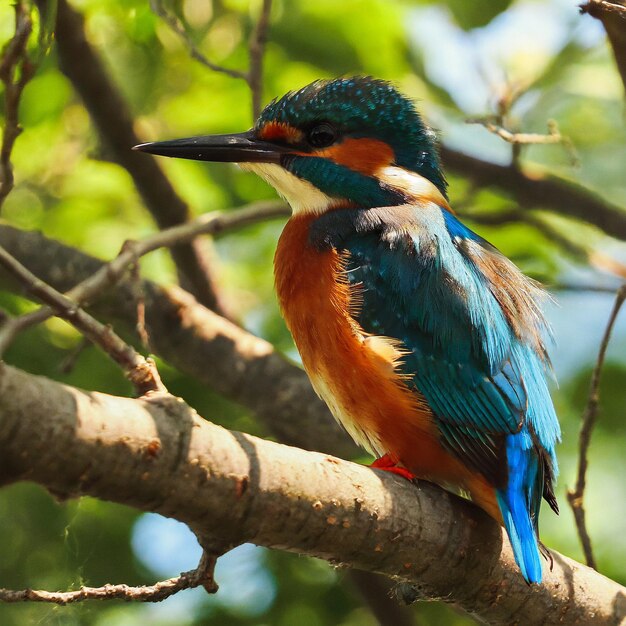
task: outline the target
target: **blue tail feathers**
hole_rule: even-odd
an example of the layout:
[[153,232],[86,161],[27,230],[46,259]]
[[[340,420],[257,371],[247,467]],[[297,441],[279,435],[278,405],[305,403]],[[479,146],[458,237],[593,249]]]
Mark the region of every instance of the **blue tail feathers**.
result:
[[537,458],[533,453],[530,435],[523,431],[507,437],[507,458],[509,470],[509,479],[506,488],[497,490],[497,497],[506,530],[514,553],[515,559],[526,581],[530,583],[540,583],[542,579],[541,561],[538,543],[536,517],[540,511],[534,509],[534,503],[540,502],[542,496],[536,497],[535,491],[543,488],[543,481]]
[[505,527],[514,553],[515,559],[526,581],[530,583],[542,583],[542,573],[537,536],[524,502],[518,497],[514,497],[512,502],[507,501],[508,492],[497,491],[498,500],[502,513]]

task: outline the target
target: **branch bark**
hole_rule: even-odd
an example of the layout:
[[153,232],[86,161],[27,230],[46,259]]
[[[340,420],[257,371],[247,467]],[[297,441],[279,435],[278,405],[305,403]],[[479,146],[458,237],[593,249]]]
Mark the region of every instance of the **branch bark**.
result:
[[[98,132],[112,159],[127,170],[144,202],[161,229],[184,223],[190,216],[188,206],[177,194],[153,157],[133,152],[130,148],[142,142],[134,130],[132,116],[127,104],[106,71],[101,61],[87,40],[82,16],[68,5],[67,0],[59,0],[56,26],[57,46],[61,70],[69,79],[82,99]],[[172,248],[172,253],[182,284],[204,305],[223,315],[228,314],[215,287],[209,262],[201,243],[197,241]]]
[[[268,342],[258,338],[202,306],[188,293],[176,287],[161,287],[149,281],[142,281],[141,290],[144,296],[146,325],[154,352],[184,373],[193,377],[224,396],[251,410],[266,428],[281,441],[308,449],[317,449],[347,458],[355,455],[357,449],[332,418],[325,404],[316,396],[304,371],[280,356]],[[105,263],[37,233],[21,231],[12,227],[0,225],[0,244],[32,272],[59,291],[65,292],[103,267]],[[136,311],[133,286],[125,280],[114,290],[108,292],[89,309],[102,319],[114,324],[125,335],[140,343],[136,331]],[[0,286],[20,294],[20,288],[0,271]]]
[[171,516],[185,523],[200,537],[203,545],[218,550],[246,542],[319,557],[341,565],[379,572],[418,585],[421,597],[451,602],[490,624],[575,624],[614,625],[626,623],[626,589],[596,572],[554,552],[554,567],[541,586],[528,587],[519,573],[503,531],[478,508],[425,482],[415,486],[394,476],[322,454],[304,451],[221,428],[202,419],[182,401],[163,394],[135,400],[84,392],[4,366],[0,370],[0,485],[29,479],[66,498],[86,494]]

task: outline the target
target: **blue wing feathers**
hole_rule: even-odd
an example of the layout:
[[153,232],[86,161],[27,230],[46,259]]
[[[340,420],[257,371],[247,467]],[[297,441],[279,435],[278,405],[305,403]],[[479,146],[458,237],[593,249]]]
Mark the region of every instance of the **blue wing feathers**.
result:
[[483,474],[494,484],[505,524],[518,563],[526,579],[536,583],[542,578],[536,532],[541,496],[552,497],[551,506],[556,507],[550,480],[558,473],[554,448],[561,434],[545,380],[547,360],[541,337],[546,329],[537,301],[539,289],[488,243],[459,222],[451,213],[433,205],[405,208],[348,210],[332,217],[332,228],[325,228],[325,215],[318,219],[314,236],[349,253],[347,268],[348,281],[359,288],[361,303],[355,316],[366,331],[400,339],[408,351],[401,367],[432,408],[444,444],[456,455]]

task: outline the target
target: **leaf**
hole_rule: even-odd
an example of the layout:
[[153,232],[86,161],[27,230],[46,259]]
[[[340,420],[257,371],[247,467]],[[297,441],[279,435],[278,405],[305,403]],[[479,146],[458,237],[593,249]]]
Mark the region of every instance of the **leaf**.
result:
[[39,26],[38,43],[39,48],[38,53],[40,58],[44,57],[48,53],[53,41],[57,12],[57,0],[51,0],[41,1],[36,2],[40,22]]

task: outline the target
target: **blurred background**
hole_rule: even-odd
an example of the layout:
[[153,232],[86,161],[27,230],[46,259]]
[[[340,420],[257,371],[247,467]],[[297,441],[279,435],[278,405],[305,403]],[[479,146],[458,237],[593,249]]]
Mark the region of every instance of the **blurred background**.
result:
[[[274,0],[264,67],[263,103],[318,78],[364,73],[391,80],[412,98],[448,147],[501,165],[512,162],[512,146],[470,119],[504,112],[508,129],[544,134],[552,118],[572,144],[528,145],[517,155],[525,172],[539,167],[579,184],[622,208],[626,194],[623,86],[601,22],[579,12],[575,0],[412,1],[368,0]],[[626,262],[626,246],[592,225],[537,208],[529,212],[539,223],[521,219],[499,224],[493,217],[515,208],[515,196],[496,188],[477,188],[461,174],[448,172],[451,200],[473,228],[503,251],[527,273],[551,286],[554,299],[547,306],[556,341],[551,352],[557,379],[552,391],[563,430],[558,491],[562,514],[556,518],[546,506],[541,524],[544,543],[580,561],[583,557],[564,491],[575,483],[579,423],[589,389],[589,378],[620,280],[588,266],[587,258],[565,246],[559,236]],[[2,221],[26,230],[36,230],[106,260],[115,256],[126,239],[145,237],[157,229],[126,170],[114,161],[98,138],[89,114],[61,69],[54,44],[23,93],[19,117],[24,130],[13,150],[16,186],[2,207]],[[0,490],[0,587],[66,589],[109,582],[147,583],[194,568],[201,553],[193,535],[180,523],[89,498],[59,503],[37,486],[22,483]],[[156,606],[111,602],[68,606],[0,605],[0,625],[13,626],[28,624],[118,626],[266,625],[271,626],[375,626],[378,622],[345,572],[321,561],[244,545],[218,560],[219,594],[209,597],[202,589],[186,591]],[[248,129],[253,121],[250,92],[246,82],[211,70],[191,58],[185,42],[152,9],[148,0],[77,0],[70,5],[84,15],[87,36],[134,115],[135,130],[144,141]],[[589,528],[601,572],[626,585],[626,454],[626,314],[617,322],[602,379],[599,422],[593,436],[586,500]],[[207,243],[219,293],[232,317],[296,361],[298,357],[280,316],[273,291],[272,256],[283,222],[274,220]],[[7,362],[79,387],[124,395],[132,393],[123,376],[95,347],[81,347],[81,337],[62,320],[54,319],[20,336],[6,356]],[[246,70],[248,62],[247,42],[262,5],[244,0],[169,0],[159,5],[186,30],[188,40],[216,64]],[[255,200],[275,197],[273,190],[255,177],[230,165],[164,160],[160,164],[194,214],[235,208]],[[162,362],[159,368],[168,388],[194,406],[203,416],[233,429],[265,435],[254,416]],[[444,605],[432,603],[411,608],[411,623],[460,626],[475,623]],[[169,254],[156,252],[142,260],[142,275],[164,285],[178,280]],[[4,2],[0,7],[0,44],[9,41],[14,31],[13,8]],[[0,307],[15,315],[32,309],[32,303],[12,294],[0,293]]]

